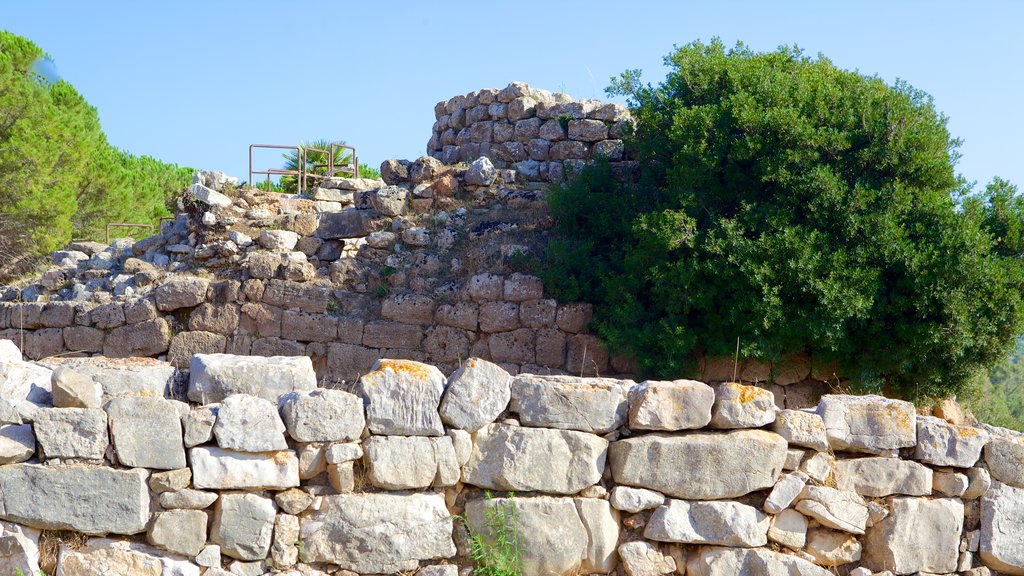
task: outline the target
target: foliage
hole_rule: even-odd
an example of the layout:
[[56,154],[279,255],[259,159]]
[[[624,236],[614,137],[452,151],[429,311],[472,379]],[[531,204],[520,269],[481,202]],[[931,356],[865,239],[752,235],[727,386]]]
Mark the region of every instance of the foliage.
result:
[[546,279],[560,298],[595,302],[595,326],[612,347],[632,353],[644,374],[666,379],[686,373],[698,351],[730,356],[740,337],[743,356],[773,359],[796,351],[838,361],[861,389],[908,394],[938,394],[962,388],[974,373],[1002,358],[1022,324],[1022,203],[1006,183],[998,179],[977,197],[954,171],[958,145],[928,95],[902,82],[890,87],[880,79],[838,69],[824,57],[808,58],[794,47],[758,54],[740,45],[729,51],[718,40],[679,47],[665,59],[670,72],[659,86],[640,84],[638,71],[626,71],[608,90],[629,97],[636,125],[626,148],[639,165],[637,179],[625,182],[615,178],[610,164],[600,161],[554,192],[551,203],[557,226]]
[[[300,143],[299,147],[305,150],[305,168],[307,173],[325,175],[328,169],[329,154],[332,149],[332,142],[344,144],[344,141],[334,141],[323,139],[319,139],[306,143]],[[333,149],[333,166],[338,167],[347,166],[352,163],[352,155],[344,148]],[[296,176],[282,176],[276,190],[287,193],[297,193],[298,181]],[[298,151],[293,151],[283,154],[284,162],[283,169],[293,171],[298,170],[300,166]],[[380,178],[379,171],[361,162],[358,172],[360,177],[367,178]]]
[[156,224],[190,180],[191,170],[159,162],[149,157],[137,157],[110,146],[101,130],[97,113],[73,87],[63,81],[41,82],[30,70],[35,62],[46,55],[27,39],[0,30],[0,200],[0,282],[22,271],[20,263],[60,247],[73,237],[98,239],[105,224],[111,221]]
[[976,378],[961,399],[962,403],[971,410],[980,421],[994,425],[1024,431],[1024,338],[1018,338],[1016,348],[1012,355]]
[[484,509],[486,528],[482,534],[470,534],[470,556],[474,563],[473,575],[478,576],[522,576],[521,556],[522,552],[518,537],[517,516],[513,494],[509,493],[506,504],[502,505],[495,502],[490,492],[485,493],[486,502]]

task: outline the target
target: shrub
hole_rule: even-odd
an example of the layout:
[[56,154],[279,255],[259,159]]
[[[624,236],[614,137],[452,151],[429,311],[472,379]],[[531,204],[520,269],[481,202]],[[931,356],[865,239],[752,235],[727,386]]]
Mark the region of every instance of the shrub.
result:
[[776,359],[788,353],[807,352],[826,360],[836,360],[861,388],[908,394],[939,394],[961,388],[977,371],[1003,357],[1022,324],[1022,204],[1000,179],[976,196],[954,171],[958,145],[928,95],[902,82],[888,87],[882,80],[839,69],[823,57],[809,58],[793,47],[758,54],[740,45],[728,52],[718,40],[680,47],[665,59],[670,72],[659,86],[641,85],[638,70],[614,79],[608,93],[628,95],[636,126],[626,148],[639,165],[635,179],[615,179],[608,163],[600,160],[551,196],[557,232],[549,247],[548,283],[562,299],[581,298],[595,303],[595,328],[614,347],[634,355],[643,374],[666,379],[687,373],[698,351],[731,356],[739,337],[744,356]]
[[470,556],[474,563],[473,576],[522,576],[521,556],[522,552],[518,537],[517,516],[514,499],[514,494],[510,493],[505,503],[501,504],[495,502],[490,492],[485,492],[486,504],[484,508],[486,527],[483,533],[470,534]]

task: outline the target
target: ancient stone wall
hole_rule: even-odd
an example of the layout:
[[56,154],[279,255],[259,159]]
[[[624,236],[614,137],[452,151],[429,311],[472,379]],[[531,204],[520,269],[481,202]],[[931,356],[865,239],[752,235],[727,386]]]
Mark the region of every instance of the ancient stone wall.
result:
[[623,106],[591,99],[575,101],[565,94],[533,88],[523,83],[513,83],[502,89],[483,89],[437,103],[434,110],[436,120],[426,149],[429,155],[447,164],[468,163],[483,155],[500,167],[514,169],[519,177],[527,181],[560,182],[584,163],[602,155],[616,164],[626,160],[622,138],[631,128],[629,110]]
[[317,576],[334,573],[465,576],[471,568],[469,536],[495,537],[487,510],[515,510],[505,523],[517,536],[525,576],[591,574],[725,576],[869,574],[1024,574],[1024,436],[1003,429],[965,425],[948,405],[945,418],[917,415],[911,403],[874,396],[825,395],[814,410],[779,410],[770,390],[731,382],[713,387],[697,381],[650,382],[566,376],[512,375],[496,364],[470,357],[449,374],[413,360],[382,360],[343,389],[320,386],[309,358],[194,355],[185,372],[153,359],[56,358],[27,363],[12,342],[0,341],[0,518],[2,570],[34,575],[40,567],[68,576],[104,574]]

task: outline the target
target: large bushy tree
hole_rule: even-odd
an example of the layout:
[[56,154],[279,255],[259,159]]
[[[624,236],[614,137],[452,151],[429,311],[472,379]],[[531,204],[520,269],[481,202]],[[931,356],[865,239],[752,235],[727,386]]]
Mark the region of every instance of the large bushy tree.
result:
[[596,303],[595,327],[613,346],[635,356],[642,371],[657,378],[683,375],[698,351],[731,355],[739,338],[744,356],[772,359],[797,351],[840,362],[848,375],[865,388],[930,394],[956,390],[980,369],[1002,358],[1022,324],[1021,206],[1000,180],[976,197],[969,197],[969,185],[954,173],[958,145],[928,95],[902,82],[890,87],[880,79],[840,69],[823,57],[809,58],[793,47],[760,54],[740,45],[729,51],[718,41],[685,45],[667,56],[668,76],[658,85],[641,84],[638,71],[626,71],[608,90],[629,97],[636,126],[627,148],[639,165],[637,178],[622,181],[601,161],[553,194],[552,207],[557,223],[548,280],[563,298],[582,298]]

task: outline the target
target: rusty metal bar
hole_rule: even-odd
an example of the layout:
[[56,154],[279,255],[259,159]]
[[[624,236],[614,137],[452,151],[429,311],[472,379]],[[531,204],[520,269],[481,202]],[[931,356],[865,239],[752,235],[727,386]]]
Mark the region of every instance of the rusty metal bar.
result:
[[338,173],[347,173],[355,178],[359,178],[359,167],[357,153],[355,147],[345,144],[337,142],[331,143],[331,158],[334,158],[335,149],[340,148],[351,150],[351,167],[336,167],[332,165],[328,175],[331,176]]
[[[329,150],[296,145],[251,144],[249,148],[249,184],[252,188],[253,175],[266,175],[268,192],[271,187],[271,176],[295,176],[298,180],[297,192],[301,195],[309,186],[308,179],[325,179],[339,173],[348,174],[355,178],[359,178],[359,164],[355,147],[333,141]],[[253,152],[254,148],[295,150],[298,161],[298,170],[271,169],[265,170],[253,170]],[[308,152],[318,152],[324,154],[327,158],[326,174],[317,174],[316,170],[320,165],[308,166]],[[335,153],[338,148],[351,150],[351,166],[336,167],[334,163]]]
[[153,225],[147,224],[118,223],[108,223],[106,226],[106,244],[109,245],[110,243],[110,231],[111,227],[117,227],[128,228],[132,227],[147,228],[151,236],[153,232]]
[[[289,145],[259,144],[251,144],[249,148],[249,184],[252,188],[253,176],[255,174],[267,176],[268,192],[271,188],[271,175],[281,175],[296,176],[298,179],[298,193],[302,195],[305,176],[305,170],[306,156],[303,146]],[[297,157],[299,168],[298,170],[287,170],[279,169],[257,170],[253,170],[253,151],[255,148],[266,149],[280,149],[295,150]]]

